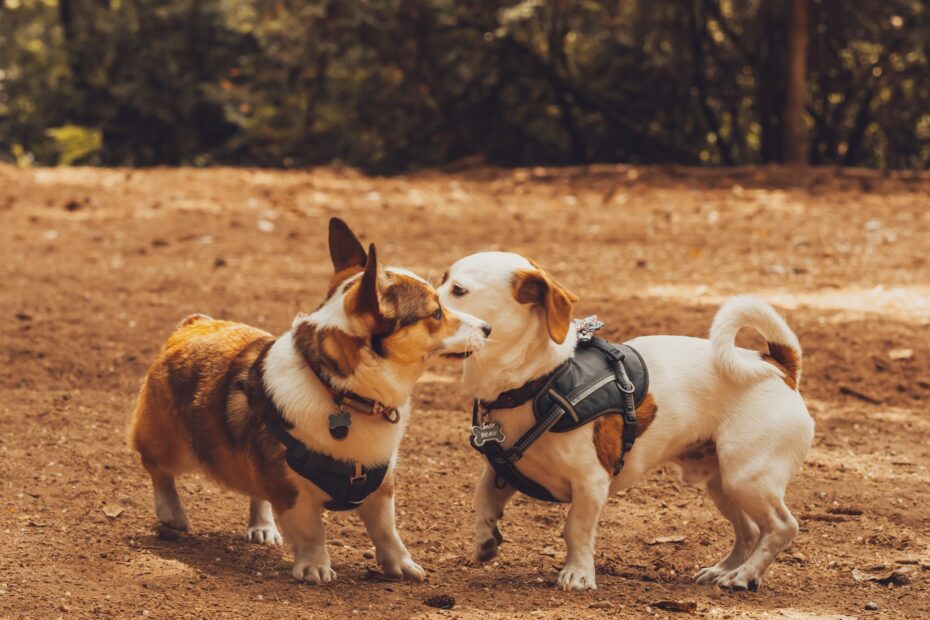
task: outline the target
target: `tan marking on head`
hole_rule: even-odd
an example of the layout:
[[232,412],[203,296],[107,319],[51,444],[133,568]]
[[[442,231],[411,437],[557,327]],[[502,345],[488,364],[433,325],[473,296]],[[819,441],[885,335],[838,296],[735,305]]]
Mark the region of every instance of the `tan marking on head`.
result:
[[364,268],[356,267],[349,267],[349,268],[336,272],[330,279],[326,296],[328,300],[339,288],[345,281],[362,272]]
[[[618,413],[599,417],[594,423],[594,442],[598,458],[603,467],[612,475],[616,461],[621,457],[623,444],[622,437],[624,426],[623,416]],[[654,420],[658,409],[654,397],[648,392],[636,410],[637,424],[637,439],[645,432]]]
[[537,268],[533,270],[519,270],[514,274],[512,285],[514,298],[520,303],[531,304],[541,307],[545,312],[548,332],[553,341],[560,343],[564,342],[571,325],[572,311],[572,304],[578,301],[577,297],[554,280],[549,272],[530,259],[527,259]]
[[309,323],[301,323],[294,332],[294,345],[298,352],[314,367],[336,376],[346,377],[352,374],[359,363],[362,349],[366,343],[364,339],[352,336],[335,327],[320,328]]
[[[392,328],[390,333],[381,340],[387,357],[395,357],[402,361],[418,361],[439,349],[443,340],[452,335],[461,326],[458,317],[442,308],[435,289],[427,283],[417,278],[402,274],[388,272],[386,280],[388,284],[382,297],[382,311],[385,318],[390,320]],[[433,316],[437,310],[441,310],[441,316],[438,320]]]
[[784,383],[793,390],[798,390],[799,386],[801,367],[802,363],[800,354],[797,350],[788,345],[772,342],[766,343],[770,352],[760,354],[763,360],[776,366],[782,371]]

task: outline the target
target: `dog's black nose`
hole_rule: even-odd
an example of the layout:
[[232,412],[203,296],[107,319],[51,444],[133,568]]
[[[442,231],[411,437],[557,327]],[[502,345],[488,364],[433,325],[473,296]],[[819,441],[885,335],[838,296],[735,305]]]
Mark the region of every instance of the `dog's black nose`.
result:
[[490,325],[486,323],[484,323],[481,328],[486,338],[490,336],[492,329]]

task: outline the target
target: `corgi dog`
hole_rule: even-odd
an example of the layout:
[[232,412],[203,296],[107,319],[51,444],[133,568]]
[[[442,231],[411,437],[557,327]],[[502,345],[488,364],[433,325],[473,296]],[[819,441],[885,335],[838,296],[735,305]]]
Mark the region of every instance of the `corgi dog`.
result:
[[[812,444],[814,424],[799,390],[802,354],[798,338],[770,305],[752,297],[735,297],[720,307],[707,339],[668,335],[637,337],[625,343],[628,356],[634,353],[644,365],[648,392],[635,407],[630,442],[623,430],[629,425],[618,409],[566,432],[539,432],[528,438],[533,442],[518,454],[511,449],[541,423],[535,409],[546,377],[567,363],[574,364],[586,344],[572,325],[572,306],[578,300],[537,263],[514,253],[486,252],[465,257],[451,266],[437,290],[444,307],[476,314],[489,323],[495,338],[464,362],[464,386],[487,419],[483,426],[474,428],[473,447],[495,440],[518,472],[508,480],[496,473],[490,456],[475,492],[474,560],[484,563],[497,555],[502,538],[498,527],[505,505],[526,478],[556,501],[571,502],[563,534],[568,552],[556,585],[565,590],[596,589],[594,554],[597,522],[609,495],[632,485],[646,472],[664,462],[680,465],[685,481],[705,484],[709,496],[734,529],[736,542],[725,558],[693,575],[696,582],[734,589],[757,589],[769,564],[796,536],[799,525],[784,502],[786,487],[801,466]],[[735,347],[735,337],[743,326],[758,330],[768,343],[767,353]]]
[[297,316],[289,330],[278,337],[251,326],[195,314],[183,320],[152,363],[145,378],[130,427],[130,442],[152,480],[156,516],[167,527],[187,531],[189,522],[174,482],[177,476],[200,469],[222,485],[250,497],[247,538],[255,543],[282,544],[275,518],[294,554],[293,577],[316,585],[336,579],[326,547],[322,511],[325,507],[340,510],[357,508],[376,549],[376,557],[386,578],[422,580],[425,574],[402,543],[395,526],[392,470],[410,413],[409,397],[432,355],[465,357],[483,343],[487,326],[472,316],[443,308],[432,286],[409,271],[380,265],[373,243],[367,251],[345,223],[334,217],[329,225],[329,249],[335,271],[325,300],[313,313]]

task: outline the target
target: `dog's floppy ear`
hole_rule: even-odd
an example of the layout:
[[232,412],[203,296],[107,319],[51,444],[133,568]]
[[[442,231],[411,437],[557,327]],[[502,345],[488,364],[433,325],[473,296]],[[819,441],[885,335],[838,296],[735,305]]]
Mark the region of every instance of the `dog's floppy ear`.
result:
[[572,304],[579,300],[576,296],[556,282],[546,271],[541,268],[530,270],[520,270],[515,273],[513,283],[513,293],[516,300],[521,303],[538,305],[545,310],[548,331],[552,340],[560,344],[564,342],[571,325],[572,313]]
[[350,267],[364,267],[367,261],[367,257],[364,247],[346,223],[339,218],[333,217],[329,223],[329,250],[336,274]]
[[373,242],[369,247],[365,269],[360,282],[358,291],[355,302],[355,312],[358,314],[367,314],[377,319],[381,318],[380,298],[379,287],[379,269],[375,246]]

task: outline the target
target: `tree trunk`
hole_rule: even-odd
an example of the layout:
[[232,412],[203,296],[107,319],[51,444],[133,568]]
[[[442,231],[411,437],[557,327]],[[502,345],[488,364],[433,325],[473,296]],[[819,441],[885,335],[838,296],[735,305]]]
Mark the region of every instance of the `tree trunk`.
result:
[[787,88],[784,118],[785,163],[801,166],[806,165],[806,137],[802,115],[806,105],[807,94],[806,75],[808,36],[808,19],[809,7],[808,0],[792,0],[788,38],[788,53]]

